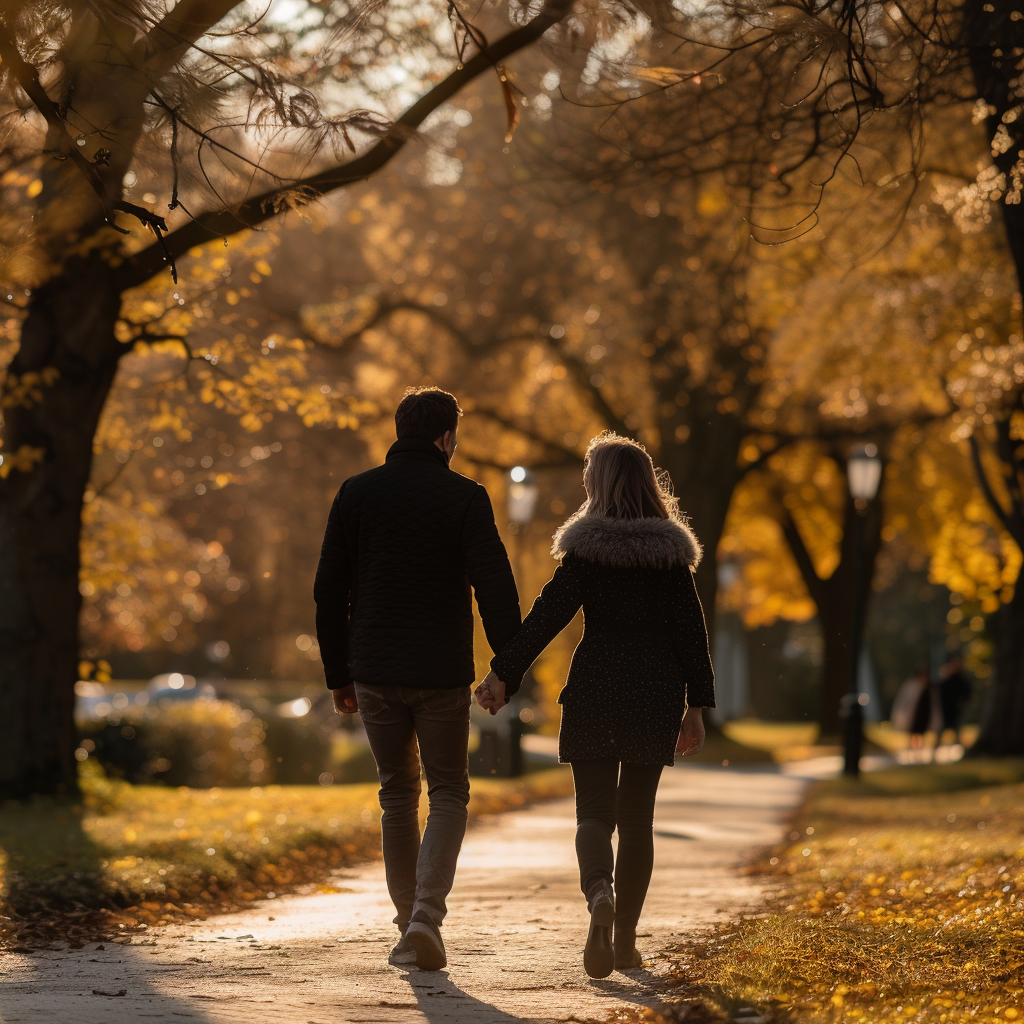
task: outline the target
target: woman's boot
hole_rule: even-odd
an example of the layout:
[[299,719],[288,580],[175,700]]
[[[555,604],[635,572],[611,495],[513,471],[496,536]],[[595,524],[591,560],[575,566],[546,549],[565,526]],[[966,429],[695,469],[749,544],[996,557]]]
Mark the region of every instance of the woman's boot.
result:
[[589,977],[598,979],[607,977],[614,970],[615,962],[611,940],[615,914],[613,890],[610,882],[603,880],[594,887],[589,896],[588,902],[591,919],[589,931],[584,953],[584,968]]
[[640,968],[642,965],[642,957],[636,946],[636,938],[635,929],[629,928],[620,928],[616,926],[614,930],[613,942],[614,968],[619,971]]

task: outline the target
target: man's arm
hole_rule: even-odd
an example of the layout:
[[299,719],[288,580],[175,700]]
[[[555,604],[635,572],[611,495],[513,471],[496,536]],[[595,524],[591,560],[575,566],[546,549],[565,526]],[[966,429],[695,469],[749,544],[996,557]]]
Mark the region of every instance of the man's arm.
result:
[[508,556],[497,530],[489,497],[482,486],[478,486],[467,509],[462,538],[463,554],[468,577],[474,591],[487,638],[493,652],[498,652],[514,637],[522,622],[517,588]]
[[352,570],[342,501],[345,488],[344,484],[335,499],[329,516],[314,584],[314,599],[316,603],[316,632],[328,688],[335,690],[346,688],[352,684],[348,664],[348,639],[349,603],[352,580]]

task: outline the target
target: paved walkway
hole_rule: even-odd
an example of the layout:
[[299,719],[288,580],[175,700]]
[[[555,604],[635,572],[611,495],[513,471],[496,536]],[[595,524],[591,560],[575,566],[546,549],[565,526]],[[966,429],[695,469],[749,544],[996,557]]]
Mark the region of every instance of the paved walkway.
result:
[[[156,1019],[214,1024],[271,1020],[277,1024],[525,1024],[604,1017],[619,1004],[653,999],[650,983],[657,959],[641,969],[592,982],[582,971],[581,952],[586,933],[586,914],[575,871],[573,803],[567,798],[481,821],[468,834],[444,932],[450,955],[447,972],[423,972],[388,967],[385,957],[395,937],[380,862],[334,876],[334,891],[281,898],[246,911],[132,937],[129,942],[27,955],[9,954],[0,961],[0,1022],[115,1024]],[[641,924],[640,950],[651,954],[674,938],[688,935],[756,906],[762,893],[757,882],[732,870],[756,848],[777,840],[784,818],[802,794],[806,780],[771,772],[685,766],[666,771],[657,806],[655,878]]]

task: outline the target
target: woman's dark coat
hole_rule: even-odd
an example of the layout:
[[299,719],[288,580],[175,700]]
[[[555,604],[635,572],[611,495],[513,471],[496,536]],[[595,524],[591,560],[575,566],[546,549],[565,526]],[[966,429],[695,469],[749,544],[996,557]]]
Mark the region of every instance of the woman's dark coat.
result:
[[696,707],[714,707],[714,680],[703,613],[691,575],[702,554],[698,540],[684,523],[661,518],[623,519],[577,515],[556,532],[553,555],[562,560],[515,637],[490,663],[509,695],[516,691],[528,666],[583,606],[585,630],[558,701],[563,705],[558,758],[565,762],[611,758],[630,763],[672,765],[680,721],[687,704]]

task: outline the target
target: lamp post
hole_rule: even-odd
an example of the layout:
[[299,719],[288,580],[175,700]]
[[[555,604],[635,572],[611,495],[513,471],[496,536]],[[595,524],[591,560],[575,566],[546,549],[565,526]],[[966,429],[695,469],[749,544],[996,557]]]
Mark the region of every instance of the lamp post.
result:
[[[518,584],[522,582],[523,537],[534,516],[539,490],[535,476],[530,470],[522,466],[514,466],[508,473],[507,512],[510,527],[515,536],[514,559],[514,571]],[[498,726],[504,734],[506,755],[505,774],[513,778],[522,774],[522,759],[521,738],[522,734],[521,701],[518,696],[512,700],[509,709],[510,713]],[[520,690],[520,694],[527,692],[530,687],[529,671]]]
[[851,669],[850,688],[842,700],[841,713],[845,720],[844,755],[844,774],[853,777],[859,776],[863,734],[864,707],[867,695],[859,692],[858,674],[864,627],[864,527],[869,504],[877,495],[883,468],[877,445],[867,444],[854,450],[848,458],[847,468],[849,491],[855,506],[854,525],[855,529],[852,627],[850,641]]
[[534,474],[527,468],[520,466],[514,466],[509,473],[508,498],[508,516],[510,524],[517,527],[516,534],[528,527],[533,518],[539,491]]

